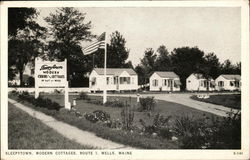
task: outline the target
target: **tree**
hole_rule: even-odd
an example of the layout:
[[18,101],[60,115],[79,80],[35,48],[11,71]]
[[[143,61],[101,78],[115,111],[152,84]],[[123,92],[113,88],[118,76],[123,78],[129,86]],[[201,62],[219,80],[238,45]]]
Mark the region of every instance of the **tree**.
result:
[[30,23],[34,22],[31,20],[36,17],[38,13],[37,12],[35,8],[9,8],[8,11],[8,35],[11,36],[16,36],[16,35],[18,31],[23,29],[30,25]]
[[53,40],[50,41],[48,46],[49,56],[51,59],[56,59],[62,61],[65,59],[69,60],[67,62],[68,69],[67,73],[70,81],[80,74],[84,75],[86,72],[90,71],[91,67],[88,56],[83,56],[81,42],[86,41],[90,41],[97,36],[92,35],[91,30],[90,32],[91,26],[91,21],[85,22],[86,13],[82,13],[76,9],[69,7],[59,8],[54,14],[50,14],[45,20],[50,26],[49,30]]
[[155,63],[157,55],[155,54],[153,49],[151,48],[147,48],[144,53],[144,56],[142,60],[141,58],[141,63],[139,65],[135,67],[135,71],[137,72],[139,79],[139,84],[141,85],[145,84],[149,82],[149,78],[153,71],[155,71]]
[[124,37],[122,36],[120,32],[116,31],[111,34],[110,46],[109,44],[107,47],[107,56],[108,58],[107,63],[107,67],[112,68],[122,68],[126,67],[126,62],[125,62],[127,59],[129,54],[129,50],[125,47],[126,43],[126,41]]
[[33,8],[10,8],[8,11],[9,15],[8,24],[9,24],[8,29],[9,29],[8,36],[9,37],[8,44],[8,76],[9,80],[13,79],[17,72],[18,74],[19,72],[20,80],[20,84],[22,87],[23,83],[23,73],[25,66],[28,62],[30,62],[34,61],[34,58],[40,54],[43,47],[43,43],[41,43],[40,38],[42,38],[44,34],[45,36],[46,29],[35,22],[34,20],[38,14],[38,12]]
[[[129,55],[129,51],[126,47],[126,41],[125,39],[120,32],[116,31],[109,36],[111,37],[110,42],[111,43],[107,44],[107,67],[110,68],[133,68],[133,66],[131,61],[126,62],[127,59]],[[94,53],[94,55],[91,55],[92,59],[94,59],[94,66],[97,67],[103,68],[104,66],[104,50],[100,50]],[[92,61],[93,63],[93,60]]]
[[202,51],[197,47],[191,47],[193,48],[187,47],[182,47],[180,48],[176,48],[172,51],[171,55],[172,65],[175,72],[176,73],[180,76],[180,80],[182,84],[181,87],[181,88],[183,91],[186,87],[186,79],[190,74],[195,73],[200,73],[201,71],[202,65],[204,62],[203,55],[204,57],[204,52]]
[[160,71],[170,71],[172,70],[171,61],[168,50],[167,50],[166,46],[162,45],[157,49],[157,51],[159,54],[157,57],[155,64],[155,70]]
[[213,53],[209,53],[204,56],[204,62],[201,68],[201,71],[206,78],[212,77],[214,79],[218,77],[220,73],[220,64],[219,60],[215,54]]
[[221,64],[221,69],[220,67],[221,71],[219,71],[223,74],[241,74],[241,64],[240,62],[235,64],[235,65],[228,59],[226,60]]

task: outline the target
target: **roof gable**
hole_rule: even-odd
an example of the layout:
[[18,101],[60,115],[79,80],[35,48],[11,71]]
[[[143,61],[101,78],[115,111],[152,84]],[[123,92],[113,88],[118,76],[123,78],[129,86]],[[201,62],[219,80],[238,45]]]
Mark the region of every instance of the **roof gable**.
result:
[[[130,75],[137,75],[135,71],[133,69],[129,68],[106,68],[106,74],[109,75],[113,75],[117,76],[121,75],[124,71],[128,73]],[[96,73],[100,75],[104,75],[104,68],[96,68],[92,69],[97,72]]]
[[173,72],[168,71],[170,72],[159,71],[155,71],[157,72],[153,72],[155,73],[161,77],[162,78],[179,78],[179,76]]

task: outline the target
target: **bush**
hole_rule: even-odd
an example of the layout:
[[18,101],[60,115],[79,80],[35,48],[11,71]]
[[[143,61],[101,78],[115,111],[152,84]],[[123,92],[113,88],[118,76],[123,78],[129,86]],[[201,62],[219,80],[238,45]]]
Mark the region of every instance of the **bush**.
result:
[[230,112],[229,115],[222,120],[214,119],[210,123],[208,122],[209,118],[205,117],[195,120],[189,116],[185,116],[177,119],[174,126],[174,131],[180,139],[181,144],[180,148],[191,149],[204,149],[208,148],[213,149],[241,149],[241,113],[234,113]]
[[117,107],[121,108],[125,106],[123,102],[121,101],[118,100],[120,99],[114,99],[116,100],[107,101],[105,104],[105,106]]
[[165,118],[161,115],[160,114],[156,114],[154,117],[153,124],[149,125],[146,125],[144,121],[141,118],[139,121],[143,127],[143,131],[147,134],[152,135],[153,133],[157,133],[157,135],[163,138],[171,139],[171,138],[173,134],[171,131],[169,124],[169,120],[171,119],[171,116],[169,116]]
[[90,100],[90,99],[86,92],[80,92],[79,95],[79,99],[82,100]]
[[88,113],[83,116],[88,120],[93,123],[95,123],[99,121],[97,117],[92,113]]
[[138,109],[139,112],[144,111],[150,111],[154,110],[156,103],[155,99],[153,98],[155,97],[148,97],[144,98],[140,98],[140,107]]
[[110,120],[110,115],[104,111],[100,110],[97,110],[93,112],[94,114],[97,118],[99,120],[103,122],[109,120]]
[[56,111],[61,110],[59,109],[63,107],[58,104],[59,103],[54,102],[51,100],[47,98],[45,99],[39,96],[36,100],[33,95],[32,97],[28,92],[22,92],[22,93],[18,95],[18,97],[20,100],[24,100],[36,106],[36,107],[40,107],[49,109],[50,110],[58,110]]

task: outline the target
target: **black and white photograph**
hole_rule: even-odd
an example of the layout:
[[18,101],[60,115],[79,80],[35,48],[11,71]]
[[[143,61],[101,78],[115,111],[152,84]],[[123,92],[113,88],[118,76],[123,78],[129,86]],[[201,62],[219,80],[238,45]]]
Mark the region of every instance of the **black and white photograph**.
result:
[[74,2],[32,2],[20,3],[3,2],[1,6],[4,17],[1,22],[1,76],[1,153],[4,159],[119,159],[180,159],[249,159],[249,34],[249,10],[248,1],[221,3],[194,3],[140,2],[136,3],[130,2]]

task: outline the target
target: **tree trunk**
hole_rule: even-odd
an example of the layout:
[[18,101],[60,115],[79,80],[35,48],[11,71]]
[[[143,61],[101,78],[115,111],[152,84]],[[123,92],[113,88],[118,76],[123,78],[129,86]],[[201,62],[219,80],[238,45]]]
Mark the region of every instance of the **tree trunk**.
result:
[[20,80],[20,86],[23,86],[23,71],[21,70],[19,70],[19,72],[20,78],[19,76]]

